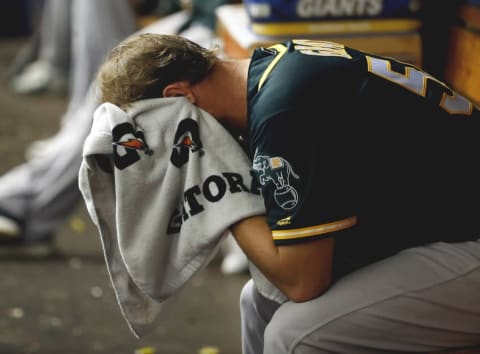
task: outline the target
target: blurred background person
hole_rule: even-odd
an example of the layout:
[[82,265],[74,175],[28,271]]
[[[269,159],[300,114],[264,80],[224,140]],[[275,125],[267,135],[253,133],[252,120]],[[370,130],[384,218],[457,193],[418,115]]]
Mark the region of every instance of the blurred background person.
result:
[[[14,168],[0,177],[0,254],[14,256],[46,256],[53,252],[52,235],[54,228],[66,218],[76,205],[79,195],[76,181],[83,137],[88,131],[92,114],[87,109],[79,110],[79,104],[85,98],[89,82],[93,80],[96,69],[108,51],[120,41],[135,31],[136,22],[131,3],[127,0],[60,0],[45,3],[44,11],[57,13],[72,14],[64,21],[53,21],[58,25],[71,22],[69,41],[71,45],[69,67],[71,86],[67,109],[61,120],[61,127],[58,133],[48,140],[33,143],[28,149],[29,161]],[[66,40],[64,36],[57,36],[50,40]],[[59,49],[60,42],[50,46]],[[94,102],[88,106],[91,110],[95,108]],[[68,4],[69,12],[63,7]],[[52,10],[53,5],[60,6]],[[15,76],[12,82],[20,76]]]
[[[47,89],[52,82],[51,76],[69,71],[69,97],[67,109],[61,120],[60,130],[51,138],[34,142],[26,150],[28,161],[0,176],[0,255],[44,257],[54,253],[53,236],[56,227],[63,222],[78,204],[80,196],[77,184],[77,176],[82,154],[83,141],[89,132],[94,111],[98,104],[94,79],[97,70],[107,53],[120,41],[135,32],[138,27],[138,14],[161,12],[163,17],[138,31],[182,35],[206,47],[216,46],[215,21],[215,8],[223,4],[237,1],[226,0],[198,0],[190,2],[162,1],[144,3],[140,0],[46,0],[43,16],[61,16],[62,12],[66,18],[49,24],[56,24],[58,30],[68,28],[70,23],[69,37],[62,35],[50,37],[55,44],[48,43],[50,53],[54,53],[56,47],[60,52],[49,57],[62,57],[62,65],[54,70],[49,68],[42,76],[49,82],[43,90]],[[248,266],[247,259],[232,237],[228,237],[222,250],[224,258],[220,269],[227,274],[246,271]],[[54,61],[45,64],[46,59],[36,59],[11,81],[19,79],[34,67],[55,67]],[[25,90],[21,93],[41,92],[37,84],[37,90]],[[64,47],[69,41],[71,46],[68,51]]]

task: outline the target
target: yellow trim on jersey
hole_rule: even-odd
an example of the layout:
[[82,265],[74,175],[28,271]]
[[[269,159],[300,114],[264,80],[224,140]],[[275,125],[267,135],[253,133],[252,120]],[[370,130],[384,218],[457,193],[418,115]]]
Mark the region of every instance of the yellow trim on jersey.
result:
[[271,36],[285,36],[311,34],[340,34],[349,33],[394,32],[402,32],[415,31],[419,29],[421,25],[421,21],[417,19],[371,19],[367,20],[357,20],[317,21],[286,22],[258,23],[252,23],[252,30],[257,34]]
[[356,215],[348,218],[341,220],[329,223],[308,227],[298,229],[284,230],[276,230],[272,231],[273,240],[282,240],[302,238],[324,234],[342,230],[349,228],[353,226],[357,223]]
[[270,49],[274,49],[278,52],[276,56],[263,73],[262,76],[259,81],[258,90],[259,91],[263,85],[267,78],[270,73],[281,58],[287,51],[287,47],[285,45],[281,44],[277,44],[268,48]]

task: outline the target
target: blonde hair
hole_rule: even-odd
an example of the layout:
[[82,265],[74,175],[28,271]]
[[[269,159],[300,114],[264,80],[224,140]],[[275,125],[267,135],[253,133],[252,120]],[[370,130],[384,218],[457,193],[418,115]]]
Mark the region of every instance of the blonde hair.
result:
[[98,76],[98,80],[101,93],[101,101],[113,103],[123,109],[127,108],[130,103],[143,99],[161,97],[164,88],[173,82],[186,80],[193,84],[204,79],[217,60],[215,51],[204,48],[193,42],[181,36],[164,35],[149,33],[129,37],[111,51],[110,55],[100,68]]

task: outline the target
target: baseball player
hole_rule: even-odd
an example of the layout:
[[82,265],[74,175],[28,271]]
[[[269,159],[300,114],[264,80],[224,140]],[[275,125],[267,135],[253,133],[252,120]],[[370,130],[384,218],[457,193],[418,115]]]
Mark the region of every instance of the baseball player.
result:
[[[234,134],[242,134],[252,161],[252,169],[265,201],[266,214],[244,219],[230,228],[251,262],[286,296],[286,302],[259,292],[251,280],[246,284],[241,295],[243,350],[245,354],[318,353],[381,353],[424,352],[480,344],[480,220],[477,207],[480,196],[478,161],[479,155],[480,113],[471,102],[434,77],[411,65],[355,50],[336,43],[308,40],[295,40],[255,50],[249,60],[218,59],[213,53],[180,37],[145,34],[124,42],[116,48],[101,70],[101,99],[125,108],[132,101],[155,97],[184,96],[214,116]],[[134,77],[128,70],[133,67],[142,67],[143,71]]]

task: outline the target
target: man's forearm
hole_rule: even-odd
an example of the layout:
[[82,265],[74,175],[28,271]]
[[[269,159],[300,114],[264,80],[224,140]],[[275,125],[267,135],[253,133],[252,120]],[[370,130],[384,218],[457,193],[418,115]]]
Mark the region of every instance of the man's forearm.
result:
[[267,224],[264,216],[255,216],[241,221],[231,226],[231,230],[240,246],[244,251],[249,259],[259,268],[270,281],[286,294],[290,300],[298,302],[307,301],[318,296],[327,289],[330,283],[333,252],[333,239],[329,238],[306,243],[284,246],[276,246],[273,241],[271,231]]

